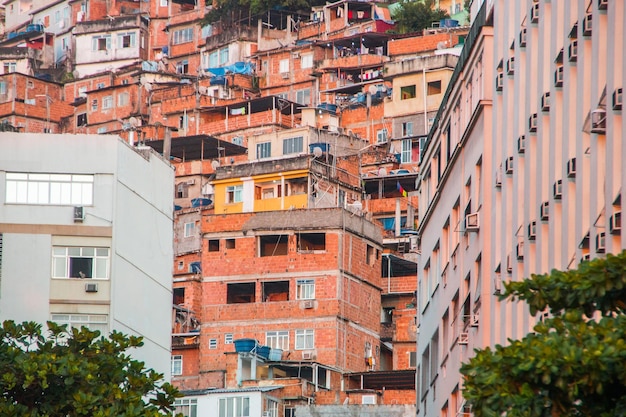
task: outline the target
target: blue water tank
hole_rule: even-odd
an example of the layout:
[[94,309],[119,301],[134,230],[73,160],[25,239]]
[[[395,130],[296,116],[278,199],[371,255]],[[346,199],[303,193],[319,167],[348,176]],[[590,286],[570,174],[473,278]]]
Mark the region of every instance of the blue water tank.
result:
[[448,27],[446,28],[458,27],[459,23],[457,20],[451,19],[441,19],[440,22],[440,27]]
[[43,25],[39,24],[28,24],[27,27],[26,32],[43,32],[44,30],[44,29]]
[[310,152],[310,153],[314,153],[315,152],[315,148],[319,148],[323,153],[328,152],[329,148],[330,148],[330,144],[326,143],[312,143],[314,144],[309,144]]

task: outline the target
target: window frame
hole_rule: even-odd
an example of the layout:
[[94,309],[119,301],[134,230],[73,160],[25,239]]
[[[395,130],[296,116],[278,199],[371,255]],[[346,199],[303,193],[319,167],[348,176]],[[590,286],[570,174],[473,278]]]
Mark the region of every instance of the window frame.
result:
[[400,100],[405,100],[412,99],[416,98],[416,86],[414,83],[413,85],[409,85],[401,86],[400,89]]
[[98,35],[92,36],[92,52],[98,52],[107,51],[111,50],[112,45],[111,34],[107,34],[105,35]]
[[227,186],[226,191],[226,204],[235,204],[243,202],[243,185],[235,185],[233,186]]
[[[136,42],[136,32],[132,31],[133,32],[128,32],[120,33],[117,35],[118,43],[118,48],[120,49],[124,49],[135,48],[137,43]],[[124,46],[126,38],[127,40],[128,38],[128,46]]]
[[244,396],[231,396],[229,397],[222,397],[218,398],[218,417],[251,417],[250,408],[250,397]]
[[193,26],[192,27],[184,28],[179,30],[175,30],[172,35],[172,45],[178,45],[193,42],[195,35]]
[[[104,335],[108,334],[109,323],[108,320],[108,315],[104,314],[87,314],[65,313],[51,313],[50,317],[52,321],[60,325],[67,325],[67,329],[69,330],[73,328],[80,329],[81,327],[85,327],[91,330],[98,330]],[[63,319],[59,316],[67,316],[67,319]],[[80,320],[83,318],[87,320]]]
[[290,67],[289,58],[284,58],[279,61],[279,73],[283,74],[284,73],[289,73],[290,71]]
[[302,54],[301,57],[301,69],[308,69],[313,67],[314,57],[315,56],[311,53],[307,54]]
[[304,144],[304,140],[303,136],[294,137],[283,139],[283,155],[298,154],[303,153],[304,149],[303,144]]
[[5,172],[5,203],[14,204],[57,205],[76,205],[89,206],[93,204],[94,183],[95,179],[93,175],[68,174],[29,173],[11,172]]
[[295,343],[294,350],[311,350],[315,348],[314,331],[313,329],[296,329],[295,332]]
[[111,95],[106,96],[102,97],[102,110],[108,110],[113,108],[113,96]]
[[297,279],[296,282],[296,300],[315,300],[315,279]]
[[266,342],[265,344],[271,348],[277,349],[281,349],[285,351],[289,351],[289,332],[282,330],[275,331],[266,331]]
[[197,403],[197,399],[193,398],[181,398],[175,400],[173,404],[175,414],[180,413],[185,417],[198,417]]
[[269,142],[261,142],[256,144],[256,153],[257,159],[264,159],[272,157],[271,152],[271,142],[267,141]]
[[[110,271],[111,251],[109,247],[73,246],[64,246],[56,245],[52,247],[51,260],[51,277],[55,279],[78,279],[82,278],[87,279],[102,280],[106,280],[110,279]],[[80,267],[78,259],[91,259],[89,276],[81,276],[79,271],[77,276],[72,276],[73,268]],[[106,249],[106,255],[101,253]],[[93,250],[92,256],[88,253]],[[97,254],[100,250],[101,254]],[[62,270],[62,274],[58,273]]]
[[194,221],[192,222],[185,222],[183,228],[184,226],[184,236],[185,238],[192,237],[195,235],[196,226],[196,222]]

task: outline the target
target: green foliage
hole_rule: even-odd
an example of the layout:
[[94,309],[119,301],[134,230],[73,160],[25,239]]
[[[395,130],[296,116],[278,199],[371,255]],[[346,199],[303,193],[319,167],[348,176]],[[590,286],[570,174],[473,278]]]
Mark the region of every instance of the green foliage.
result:
[[48,332],[44,333],[40,324],[29,322],[18,324],[6,320],[0,328],[0,415],[26,417],[62,416],[67,417],[81,416],[98,417],[153,417],[171,415],[173,401],[180,394],[170,383],[161,383],[162,375],[144,368],[144,363],[130,358],[124,351],[143,345],[141,338],[132,336],[128,337],[118,332],[112,332],[109,338],[99,337],[99,332],[85,328],[66,330],[66,325],[61,326],[48,321]]
[[279,10],[286,13],[291,12],[309,14],[312,6],[316,6],[325,4],[325,0],[227,0],[216,0],[216,7],[212,8],[204,17],[201,23],[202,25],[211,24],[220,21],[225,24],[229,24],[240,21],[243,22],[250,18],[251,24],[256,26],[256,19],[264,16],[261,15],[269,10]]
[[413,1],[403,1],[398,8],[392,17],[395,19],[397,30],[401,33],[406,33],[417,32],[430,27],[433,22],[438,22],[442,19],[446,19],[450,16],[445,10],[439,9],[435,9],[435,0],[415,0]]
[[626,251],[618,255],[609,255],[605,258],[582,263],[577,270],[567,271],[553,270],[550,274],[534,275],[524,281],[507,283],[505,292],[501,298],[526,301],[532,314],[548,310],[552,316],[534,326],[534,332],[519,340],[509,340],[510,345],[476,350],[476,356],[462,366],[461,371],[465,378],[464,395],[476,417],[491,416],[523,417],[556,416],[588,416],[601,417],[626,416]]

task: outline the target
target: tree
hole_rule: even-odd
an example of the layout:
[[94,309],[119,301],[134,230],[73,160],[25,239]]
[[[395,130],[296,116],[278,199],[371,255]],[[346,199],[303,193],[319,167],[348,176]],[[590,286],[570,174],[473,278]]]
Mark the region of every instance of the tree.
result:
[[445,10],[439,9],[435,9],[435,0],[416,0],[414,1],[405,1],[401,2],[393,17],[396,23],[396,30],[403,33],[417,32],[430,27],[433,22],[437,22],[450,16]]
[[475,351],[476,355],[461,367],[461,373],[465,376],[464,395],[476,417],[489,416],[525,417],[544,416],[582,416],[609,417],[626,415],[626,251],[618,255],[607,254],[606,258],[582,263],[576,270],[564,271],[553,270],[550,274],[534,275],[523,281],[506,283],[503,298],[525,301],[529,305],[530,313],[549,312],[551,316],[534,326],[534,332],[519,340],[509,340],[509,345]]
[[6,320],[0,328],[0,416],[36,417],[53,416],[73,417],[77,416],[102,417],[152,417],[171,415],[173,401],[180,393],[169,383],[161,383],[162,375],[144,368],[144,363],[131,358],[125,353],[127,349],[142,346],[141,338],[132,336],[128,337],[118,332],[112,332],[108,338],[99,337],[99,331],[91,331],[86,328],[66,330],[66,325],[61,326],[48,321],[48,332],[43,333],[41,325],[33,322],[16,323]]

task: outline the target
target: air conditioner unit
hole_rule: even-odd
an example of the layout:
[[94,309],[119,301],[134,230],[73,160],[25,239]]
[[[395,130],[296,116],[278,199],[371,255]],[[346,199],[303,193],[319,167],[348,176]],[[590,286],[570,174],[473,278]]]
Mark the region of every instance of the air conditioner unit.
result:
[[502,72],[498,72],[496,78],[496,91],[502,91],[503,89],[504,75]]
[[591,256],[588,252],[587,254],[583,254],[583,256],[582,256],[580,261],[583,262],[585,262],[590,261],[591,257]]
[[615,211],[617,212],[613,213],[609,219],[609,230],[611,234],[620,234],[621,232],[621,211]]
[[620,87],[621,88],[616,88],[613,94],[612,101],[612,106],[613,110],[622,110],[623,98],[622,88]]
[[524,26],[520,32],[519,37],[519,43],[520,47],[525,47],[527,42],[527,30]]
[[300,58],[300,54],[299,52],[296,52],[292,53],[292,58],[296,59],[299,58]]
[[508,157],[505,161],[505,173],[509,175],[513,173],[513,168],[514,160],[512,156],[510,157]]
[[302,351],[302,359],[305,360],[311,360],[315,357],[314,356],[313,352],[308,351],[304,351],[303,353]]
[[514,63],[515,65],[515,59],[514,57],[510,57],[507,61],[506,67],[507,69],[507,74],[510,75],[514,75],[514,70],[515,68]]
[[73,208],[73,216],[74,222],[83,222],[85,216],[84,207],[80,206],[78,206]]
[[553,186],[553,196],[555,200],[560,200],[562,197],[562,180],[560,179],[556,181]]
[[468,345],[469,339],[469,334],[466,332],[462,332],[459,334],[458,343],[460,345]]
[[591,36],[592,32],[592,14],[587,14],[584,19],[583,22],[583,35],[586,36]]
[[478,231],[479,229],[479,213],[477,212],[475,213],[471,213],[467,215],[466,214],[465,223],[465,231],[470,232]]
[[567,165],[567,177],[570,178],[575,178],[576,174],[576,159],[575,157],[568,160]]
[[479,323],[479,316],[478,314],[474,314],[470,316],[470,326],[473,327],[478,327]]
[[305,309],[310,309],[314,308],[314,301],[312,300],[305,300],[302,304],[302,308]]
[[524,256],[524,242],[522,241],[518,243],[516,249],[516,254],[517,260],[523,260]]
[[550,92],[547,92],[543,94],[541,100],[541,107],[542,111],[546,112],[550,110]]
[[561,87],[563,86],[564,74],[564,68],[562,65],[558,65],[555,71],[555,80],[554,78],[555,87]]
[[290,73],[288,72],[283,72],[285,73],[281,73],[281,77],[284,79],[288,79],[290,77]]
[[596,253],[604,253],[606,248],[606,245],[605,232],[601,232],[596,235]]
[[608,0],[598,0],[598,9],[601,10],[607,10],[608,6]]
[[89,293],[98,292],[98,284],[96,283],[86,283],[85,286],[85,292],[91,292]]
[[361,399],[362,399],[361,404],[366,405],[373,405],[377,404],[376,397],[376,395],[363,395]]
[[195,179],[190,179],[186,181],[186,184],[189,185],[194,185],[195,183]]
[[540,216],[542,221],[547,221],[549,218],[549,202],[547,201],[545,201],[541,204],[540,209]]
[[531,17],[530,19],[531,23],[538,23],[539,17],[539,3],[534,3],[531,9]]
[[513,270],[512,259],[511,254],[508,254],[506,260],[506,269],[507,273],[511,274]]
[[529,119],[529,131],[531,132],[535,132],[537,131],[538,121],[538,115],[539,114],[535,113],[531,115]]
[[591,133],[600,134],[606,134],[606,110],[598,108],[592,111],[590,117],[591,115]]
[[536,240],[537,228],[536,220],[535,222],[534,220],[530,222],[528,226],[528,239],[531,240]]
[[502,185],[502,169],[500,165],[500,168],[496,171],[495,178],[495,186],[497,187],[501,187]]
[[518,153],[522,154],[525,153],[526,144],[526,140],[525,135],[520,135],[517,142]]
[[500,295],[502,291],[502,282],[499,272],[494,278],[494,295]]
[[572,62],[576,62],[577,60],[577,40],[575,39],[570,42],[570,44],[568,49],[569,61]]

